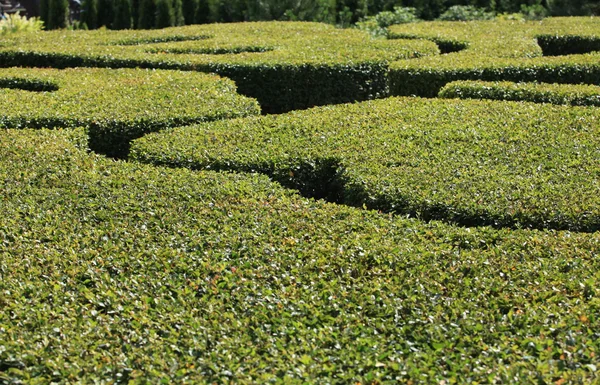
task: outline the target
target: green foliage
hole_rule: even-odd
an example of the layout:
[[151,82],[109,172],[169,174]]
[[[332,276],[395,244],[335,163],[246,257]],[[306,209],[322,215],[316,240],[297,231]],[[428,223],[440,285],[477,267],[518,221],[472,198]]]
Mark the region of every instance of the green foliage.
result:
[[466,229],[405,219],[301,198],[260,176],[168,169],[107,160],[81,150],[76,133],[59,131],[5,131],[0,136],[0,179],[4,184],[0,209],[0,324],[2,381],[16,383],[80,382],[85,383],[376,383],[514,383],[554,383],[558,377],[569,383],[592,383],[597,380],[597,369],[600,268],[598,235],[563,232]]
[[374,16],[366,18],[356,24],[359,29],[365,30],[375,36],[387,36],[388,32],[387,28],[392,25],[410,23],[418,21],[417,12],[417,8],[395,7],[393,12],[389,11],[383,11]]
[[[450,55],[442,55],[395,62],[390,65],[390,93],[397,95],[405,95],[436,96],[441,88],[448,82],[458,80],[471,80],[584,84],[600,84],[600,68],[598,56],[594,51],[600,48],[600,32],[599,23],[596,18],[549,18],[541,21],[527,21],[504,20],[469,22],[440,22],[407,24],[390,27],[391,37],[408,38],[423,38],[435,41],[440,40],[463,42],[465,49]],[[552,57],[547,55],[570,55]]]
[[114,19],[112,23],[112,28],[117,30],[122,29],[128,29],[132,28],[132,22],[131,5],[130,0],[115,0],[114,13]]
[[47,19],[42,19],[47,30],[56,29],[63,29],[67,27],[69,23],[69,7],[68,0],[48,0],[47,5],[44,5],[44,14],[45,16],[47,11]]
[[156,4],[156,0],[140,0],[140,6],[138,14],[138,18],[137,27],[140,29],[151,29],[155,27],[156,17],[157,11]]
[[103,26],[107,28],[112,28],[113,22],[115,18],[119,18],[121,16],[115,14],[115,2],[120,2],[120,0],[98,0],[98,25]]
[[173,0],[157,0],[157,8],[155,28],[164,28],[176,25],[175,24],[175,16],[173,8]]
[[[149,132],[180,125],[211,120],[256,114],[260,111],[255,101],[236,94],[234,82],[211,75],[165,71],[88,69],[52,70],[29,69],[10,69],[1,71],[0,87],[11,88],[2,90],[0,94],[0,108],[4,111],[0,120],[0,127],[22,127],[26,125],[33,128],[86,127],[90,137],[90,148],[114,156],[126,156],[130,140]],[[30,92],[51,90],[55,92]]]
[[16,13],[14,14],[8,14],[2,19],[0,19],[0,36],[11,34],[20,33],[25,33],[41,31],[43,28],[43,22],[38,18],[27,18]]
[[94,29],[98,28],[98,0],[84,0],[82,4],[81,17],[81,22],[85,24],[89,29]]
[[447,84],[440,92],[439,96],[449,98],[491,99],[496,100],[526,101],[540,103],[564,104],[568,105],[585,106],[600,106],[600,87],[589,85],[570,85],[527,83],[495,82],[467,81],[455,81]]
[[189,25],[196,24],[196,15],[198,8],[199,4],[199,0],[182,0],[182,12],[184,19],[184,24]]
[[412,40],[372,40],[366,33],[356,30],[341,30],[329,25],[315,23],[267,22],[258,23],[220,24],[153,31],[95,31],[71,33],[47,34],[40,38],[28,40],[24,38],[17,43],[0,48],[0,66],[45,66],[62,68],[86,66],[164,68],[212,72],[231,78],[236,82],[241,93],[258,99],[265,112],[280,112],[326,104],[339,103],[377,98],[388,95],[388,63],[399,59],[438,54],[439,50],[433,42]]
[[195,23],[198,24],[205,24],[209,22],[209,15],[210,11],[209,9],[208,0],[198,0],[198,5],[195,16]]
[[185,20],[183,12],[183,5],[182,0],[173,0],[173,5],[174,25],[177,26],[181,26],[185,24]]
[[264,173],[286,186],[297,189],[304,194],[351,205],[418,217],[424,220],[439,219],[468,226],[492,225],[514,227],[568,229],[578,231],[596,231],[600,229],[600,197],[597,192],[600,158],[597,150],[600,145],[599,109],[565,107],[548,105],[538,106],[502,102],[400,98],[321,108],[275,116],[243,119],[172,130],[139,138],[132,144],[131,159],[194,169],[226,170]]
[[484,20],[490,20],[494,18],[494,14],[489,12],[482,8],[478,8],[474,6],[467,6],[457,5],[449,8],[445,12],[441,14],[438,20],[447,21],[461,21]]

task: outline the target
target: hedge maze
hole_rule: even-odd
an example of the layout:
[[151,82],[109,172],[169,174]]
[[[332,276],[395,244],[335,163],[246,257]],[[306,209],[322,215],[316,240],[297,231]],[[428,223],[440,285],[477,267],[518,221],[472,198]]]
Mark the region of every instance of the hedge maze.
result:
[[600,23],[596,18],[557,18],[540,21],[426,22],[391,27],[392,40],[376,40],[357,30],[344,30],[313,23],[253,23],[183,27],[154,31],[57,31],[0,38],[0,370],[0,384],[91,383],[297,383],[426,384],[478,383],[561,384],[596,383],[600,378],[600,235],[600,117],[598,84]]

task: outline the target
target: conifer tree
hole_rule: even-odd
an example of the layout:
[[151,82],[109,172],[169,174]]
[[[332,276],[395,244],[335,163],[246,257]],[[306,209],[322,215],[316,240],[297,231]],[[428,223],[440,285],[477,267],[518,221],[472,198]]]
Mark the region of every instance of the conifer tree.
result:
[[195,21],[198,24],[205,24],[209,22],[210,16],[210,10],[208,2],[208,0],[198,0],[198,5],[196,10],[196,14]]
[[116,0],[114,11],[114,19],[112,24],[112,28],[117,30],[124,29],[131,29],[132,25],[131,5],[130,0]]
[[198,0],[183,0],[182,3],[182,7],[185,24],[188,25],[195,24],[196,20],[195,18],[198,7]]
[[40,19],[44,22],[44,26],[46,30],[49,30],[53,28],[50,26],[49,13],[49,4],[50,0],[40,0],[39,7]]
[[151,29],[155,27],[156,17],[156,5],[155,0],[140,0],[140,5],[139,10],[137,27],[140,29]]
[[183,13],[183,7],[182,0],[173,0],[173,7],[174,25],[177,26],[181,26],[185,24],[185,21]]
[[173,11],[172,0],[158,0],[157,5],[157,9],[155,27],[158,28],[164,28],[169,27],[174,25],[174,13]]
[[49,29],[59,29],[68,27],[69,13],[69,5],[68,0],[50,0],[48,4],[48,23]]
[[97,0],[84,0],[82,4],[81,19],[82,23],[85,23],[88,29],[94,29],[98,28],[97,17],[98,17]]
[[112,24],[114,19],[114,0],[98,0],[98,20],[97,22],[99,27],[104,26],[108,28],[112,28]]

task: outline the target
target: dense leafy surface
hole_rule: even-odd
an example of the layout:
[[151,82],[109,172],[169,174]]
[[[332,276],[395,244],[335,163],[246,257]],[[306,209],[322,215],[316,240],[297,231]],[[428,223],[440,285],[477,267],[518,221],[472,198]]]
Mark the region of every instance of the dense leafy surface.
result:
[[[237,94],[235,85],[231,80],[208,74],[126,69],[115,70],[101,69],[73,69],[61,70],[12,68],[0,70],[0,127],[44,127],[48,128],[84,126],[88,128],[91,148],[99,152],[120,156],[126,154],[129,141],[146,133],[168,127],[213,120],[260,114],[260,108],[255,100]],[[53,91],[49,92],[34,92],[30,91]]]
[[120,381],[211,382],[362,383],[409,381],[421,383],[459,382],[533,383],[562,381],[589,383],[598,380],[600,303],[597,297],[600,275],[598,234],[457,228],[433,222],[429,224],[301,198],[260,176],[168,169],[106,160],[77,148],[78,131],[3,131],[0,136],[0,179],[3,183],[0,222],[0,383],[23,381],[27,383]]
[[332,26],[315,23],[270,23],[221,24],[206,26],[194,26],[166,29],[158,31],[95,31],[53,32],[4,39],[0,45],[0,66],[48,66],[61,68],[79,66],[106,67],[137,67],[191,70],[217,73],[235,80],[241,93],[258,99],[265,112],[278,112],[318,105],[369,99],[388,95],[387,67],[390,61],[440,53],[438,47],[432,42],[421,40],[373,40],[363,31],[336,29]]
[[580,108],[500,102],[397,98],[322,108],[276,116],[244,119],[167,131],[138,139],[132,146],[132,158],[142,161],[201,169],[220,169],[263,172],[288,186],[298,188],[305,193],[355,205],[414,215],[424,219],[442,219],[468,225],[518,226],[596,231],[600,226],[600,175],[599,110],[595,108]]
[[600,87],[591,85],[574,85],[552,84],[528,83],[494,82],[470,81],[456,81],[448,84],[441,90],[439,96],[449,98],[491,99],[496,100],[527,101],[541,103],[545,103],[586,106],[600,106]]
[[456,80],[521,81],[534,81],[550,83],[577,83],[600,84],[600,57],[598,53],[600,49],[600,19],[591,17],[581,18],[551,18],[536,22],[512,21],[446,22],[417,23],[391,26],[392,37],[405,38],[423,38],[439,42],[448,47],[446,51],[459,51],[444,55],[440,55],[408,61],[404,60],[393,63],[390,71],[391,93],[397,95],[406,95],[435,96],[446,83]]

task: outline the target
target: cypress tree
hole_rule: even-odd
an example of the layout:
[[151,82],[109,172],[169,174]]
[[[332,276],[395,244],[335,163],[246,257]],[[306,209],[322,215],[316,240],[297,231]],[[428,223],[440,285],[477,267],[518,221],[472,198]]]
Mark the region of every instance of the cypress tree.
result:
[[181,26],[185,24],[185,21],[183,13],[183,7],[182,0],[173,0],[173,6],[172,4],[173,9],[174,23],[175,26]]
[[132,24],[132,28],[136,29],[138,28],[139,12],[140,3],[139,0],[131,0],[131,8]]
[[98,28],[97,19],[97,11],[98,13],[97,4],[97,0],[84,0],[82,5],[81,16],[81,21],[87,25],[88,29],[94,29]]
[[114,0],[98,0],[98,26],[104,26],[111,29],[114,16]]
[[174,25],[174,16],[172,4],[172,0],[158,0],[157,5],[157,9],[155,27],[158,28],[164,28],[169,27]]
[[182,8],[185,24],[188,25],[195,24],[196,21],[195,18],[198,6],[198,0],[183,0],[182,4]]
[[56,29],[65,28],[68,26],[69,14],[69,5],[68,0],[50,0],[48,4],[48,24],[51,29]]
[[131,29],[132,25],[131,7],[130,0],[116,0],[114,11],[114,19],[112,25],[112,29]]
[[40,0],[39,6],[40,18],[44,23],[45,29],[48,30],[52,29],[52,26],[50,25],[49,14],[49,4],[50,0]]
[[198,4],[196,12],[195,22],[198,24],[205,24],[209,22],[210,14],[210,10],[208,2],[208,0],[198,0]]
[[156,19],[156,5],[155,0],[140,0],[140,4],[138,22],[138,29],[149,29],[154,28]]

